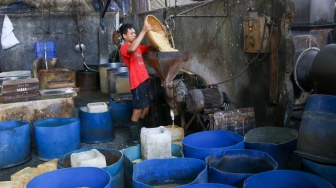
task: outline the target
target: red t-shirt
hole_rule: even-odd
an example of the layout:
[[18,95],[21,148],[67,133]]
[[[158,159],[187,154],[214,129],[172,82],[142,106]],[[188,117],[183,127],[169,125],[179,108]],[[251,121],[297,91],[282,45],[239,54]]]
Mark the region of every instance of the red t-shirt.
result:
[[129,69],[129,73],[130,89],[134,89],[140,85],[140,83],[141,83],[149,78],[149,76],[143,59],[142,54],[145,54],[150,48],[150,46],[146,46],[140,45],[139,46],[136,51],[130,54],[127,53],[128,47],[129,49],[130,44],[125,44],[121,46],[120,51],[121,56],[124,62],[128,68]]

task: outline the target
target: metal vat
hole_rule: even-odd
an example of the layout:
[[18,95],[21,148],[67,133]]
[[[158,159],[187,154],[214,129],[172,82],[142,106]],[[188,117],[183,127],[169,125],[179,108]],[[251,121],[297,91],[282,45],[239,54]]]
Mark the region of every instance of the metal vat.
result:
[[111,63],[103,64],[99,65],[99,69],[100,85],[101,93],[106,94],[108,94],[108,83],[107,70],[112,68],[116,68],[125,66],[125,64],[123,63],[118,62],[115,62]]
[[108,82],[108,95],[113,94],[117,92],[116,89],[116,74],[127,72],[129,72],[128,68],[126,67],[118,67],[120,68],[115,68],[109,69],[107,70]]
[[87,70],[78,70],[80,71],[76,71],[76,86],[80,88],[82,90],[86,90],[97,89],[100,87],[99,82],[99,74],[100,73]]

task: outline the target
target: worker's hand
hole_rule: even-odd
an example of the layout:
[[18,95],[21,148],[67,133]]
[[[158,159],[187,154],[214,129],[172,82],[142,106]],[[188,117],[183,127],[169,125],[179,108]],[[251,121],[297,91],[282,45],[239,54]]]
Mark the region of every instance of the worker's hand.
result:
[[167,31],[167,29],[165,25],[162,25],[162,29],[165,31]]
[[146,21],[145,23],[144,21],[144,25],[142,30],[147,33],[147,32],[152,30],[152,28],[150,24]]

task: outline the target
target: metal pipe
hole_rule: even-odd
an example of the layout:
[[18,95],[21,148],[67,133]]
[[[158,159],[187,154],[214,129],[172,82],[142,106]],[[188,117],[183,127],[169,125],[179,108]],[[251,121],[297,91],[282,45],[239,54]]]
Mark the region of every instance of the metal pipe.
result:
[[178,16],[189,12],[198,8],[206,5],[216,0],[211,0],[211,1],[203,3],[204,4],[199,5],[187,10],[182,12],[176,15]]

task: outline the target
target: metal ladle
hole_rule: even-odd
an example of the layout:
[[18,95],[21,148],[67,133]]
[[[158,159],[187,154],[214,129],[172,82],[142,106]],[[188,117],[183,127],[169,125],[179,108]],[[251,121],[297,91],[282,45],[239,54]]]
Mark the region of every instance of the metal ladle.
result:
[[76,52],[80,52],[79,53],[87,51],[86,50],[86,46],[83,44],[76,44],[75,48]]

